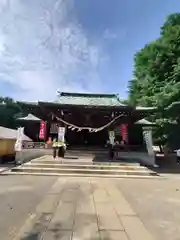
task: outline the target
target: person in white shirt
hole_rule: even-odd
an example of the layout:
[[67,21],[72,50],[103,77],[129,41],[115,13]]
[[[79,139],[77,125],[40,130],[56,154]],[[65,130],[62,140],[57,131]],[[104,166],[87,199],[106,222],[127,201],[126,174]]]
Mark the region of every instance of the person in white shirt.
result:
[[177,163],[180,164],[180,149],[178,149],[176,153],[177,155]]

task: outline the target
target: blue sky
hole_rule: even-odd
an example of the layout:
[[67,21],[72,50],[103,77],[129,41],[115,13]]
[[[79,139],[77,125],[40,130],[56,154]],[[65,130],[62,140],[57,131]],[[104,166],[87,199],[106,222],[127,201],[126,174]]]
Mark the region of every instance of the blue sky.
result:
[[128,81],[132,78],[133,60],[134,54],[147,43],[159,37],[160,27],[164,22],[168,14],[180,12],[180,0],[153,0],[149,1],[139,0],[55,0],[0,0],[0,95],[12,97],[19,100],[52,100],[56,98],[55,94],[57,89],[61,91],[82,92],[94,92],[119,93],[121,98],[127,98],[127,87]]

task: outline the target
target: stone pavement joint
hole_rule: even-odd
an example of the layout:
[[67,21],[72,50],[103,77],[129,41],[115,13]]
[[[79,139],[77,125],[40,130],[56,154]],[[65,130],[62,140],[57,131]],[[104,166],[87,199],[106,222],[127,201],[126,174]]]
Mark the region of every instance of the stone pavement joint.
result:
[[108,191],[110,195],[111,201],[115,209],[118,214],[118,215],[122,216],[120,215],[136,215],[136,214],[133,210],[129,204],[125,199],[122,194],[122,193],[112,187],[113,188],[108,188],[107,191]]
[[110,240],[108,239],[113,240],[129,240],[125,232],[123,231],[100,231],[100,239],[103,240]]
[[136,214],[131,208],[129,204],[125,199],[121,192],[109,181],[100,181],[96,179],[83,179],[59,178],[49,191],[46,197],[39,205],[36,209],[35,213],[31,215],[24,227],[21,230],[15,240],[39,239],[50,240],[58,239],[59,240],[142,240],[153,240],[152,237]]
[[[16,237],[12,240],[26,239],[27,238],[38,236],[45,231],[49,224],[49,223],[58,204],[58,199],[60,196],[48,194],[40,203],[37,207],[35,212],[29,216],[29,217],[22,228],[20,230]],[[53,189],[56,184],[57,183],[55,183],[51,189]]]
[[72,230],[74,222],[75,206],[74,202],[61,202],[56,210],[49,226],[49,229],[57,228],[57,226],[59,230]]
[[152,236],[150,234],[145,227],[142,222],[138,217],[134,216],[122,216],[121,219],[123,225],[128,236],[129,236],[130,240],[137,240],[142,239],[149,240],[153,240]]
[[96,209],[98,217],[98,224],[99,230],[115,230],[124,230],[122,225],[115,211],[114,210],[112,205],[107,203],[96,203]]

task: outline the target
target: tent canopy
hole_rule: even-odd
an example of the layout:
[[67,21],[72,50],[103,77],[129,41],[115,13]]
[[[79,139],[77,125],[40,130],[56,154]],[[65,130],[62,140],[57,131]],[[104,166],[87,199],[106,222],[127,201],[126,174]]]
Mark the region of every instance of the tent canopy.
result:
[[26,117],[22,117],[18,118],[18,120],[25,121],[34,121],[38,122],[42,120],[41,119],[37,117],[32,114],[28,114]]
[[[16,140],[17,139],[18,131],[13,129],[7,128],[0,126],[0,139],[12,139]],[[23,135],[23,141],[32,141],[29,137],[24,134]]]
[[134,124],[143,125],[154,125],[156,124],[145,119],[142,119],[138,121]]

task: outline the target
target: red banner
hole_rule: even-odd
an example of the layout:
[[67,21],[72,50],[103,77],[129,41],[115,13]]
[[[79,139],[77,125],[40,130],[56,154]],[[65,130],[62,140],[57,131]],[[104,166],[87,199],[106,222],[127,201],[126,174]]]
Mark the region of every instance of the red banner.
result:
[[40,124],[40,130],[39,135],[39,139],[44,140],[45,140],[46,134],[46,122],[45,121],[41,121]]
[[121,132],[122,140],[126,142],[127,144],[128,142],[128,125],[126,124],[122,124],[121,127]]

